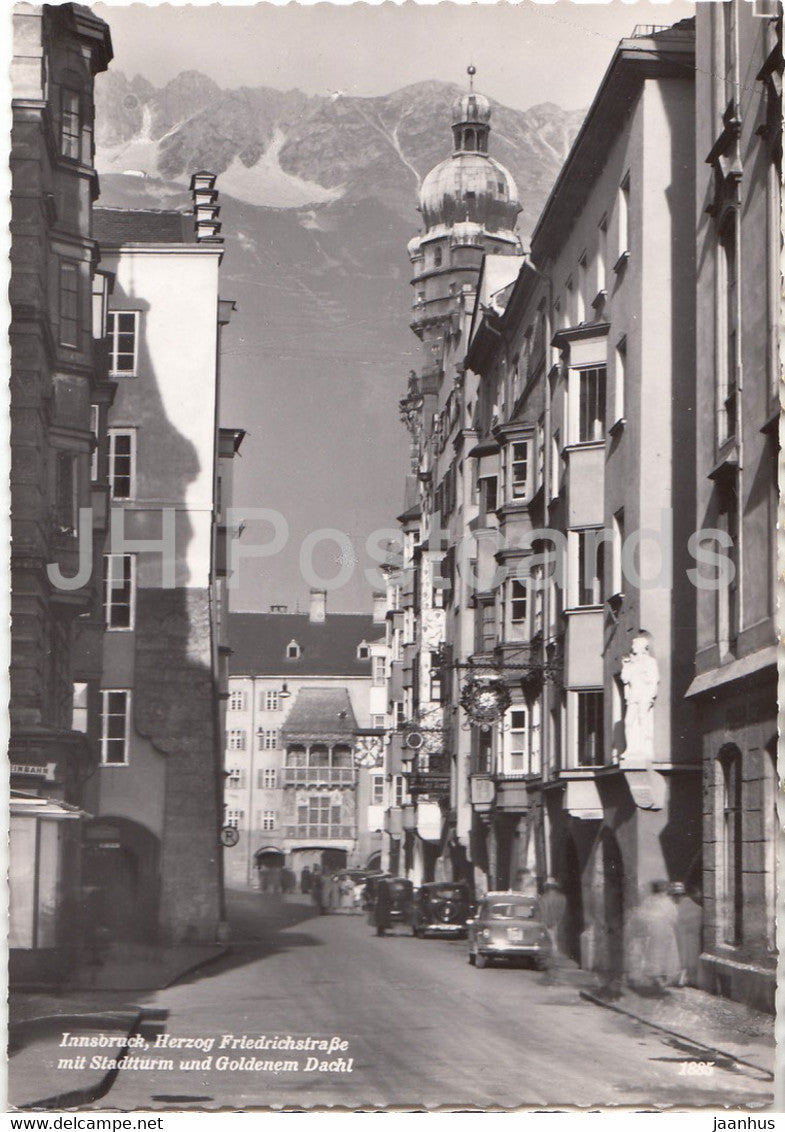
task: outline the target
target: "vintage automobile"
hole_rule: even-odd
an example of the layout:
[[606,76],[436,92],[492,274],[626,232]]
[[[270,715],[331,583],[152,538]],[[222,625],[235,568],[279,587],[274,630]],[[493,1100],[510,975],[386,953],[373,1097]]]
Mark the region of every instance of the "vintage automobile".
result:
[[469,888],[464,882],[431,882],[423,884],[415,894],[412,915],[412,934],[419,937],[429,935],[444,935],[465,938],[467,934],[466,923],[472,912]]
[[369,923],[370,921],[370,914],[374,904],[376,892],[376,886],[381,879],[388,878],[390,874],[379,872],[371,874],[366,878],[363,889],[362,904],[363,910],[369,914]]
[[547,929],[539,918],[539,902],[537,897],[512,891],[488,893],[480,900],[476,916],[468,921],[469,962],[482,970],[494,959],[512,960],[518,958],[528,959],[538,970],[546,969],[550,958],[551,944]]
[[381,877],[376,880],[373,893],[373,902],[368,915],[369,923],[375,927],[377,936],[383,935],[385,931],[396,926],[409,927],[412,919],[413,885],[410,880],[398,877]]

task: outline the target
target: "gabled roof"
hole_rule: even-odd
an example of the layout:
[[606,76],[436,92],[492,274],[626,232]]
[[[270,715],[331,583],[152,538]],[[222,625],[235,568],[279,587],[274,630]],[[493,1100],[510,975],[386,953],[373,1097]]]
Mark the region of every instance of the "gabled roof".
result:
[[285,738],[312,742],[322,740],[335,742],[350,741],[357,729],[357,723],[347,690],[342,687],[310,687],[299,689],[294,705],[280,731]]
[[[230,658],[230,676],[274,675],[325,676],[369,676],[371,669],[371,659],[359,660],[356,649],[361,642],[370,643],[381,639],[385,627],[374,623],[372,615],[327,613],[324,623],[312,622],[307,613],[277,613],[235,612],[228,615],[228,640],[232,652]],[[295,640],[301,651],[298,659],[286,659],[287,645]]]
[[197,243],[192,215],[175,210],[134,209],[98,207],[93,209],[93,238],[106,246],[120,246],[128,244],[163,243]]

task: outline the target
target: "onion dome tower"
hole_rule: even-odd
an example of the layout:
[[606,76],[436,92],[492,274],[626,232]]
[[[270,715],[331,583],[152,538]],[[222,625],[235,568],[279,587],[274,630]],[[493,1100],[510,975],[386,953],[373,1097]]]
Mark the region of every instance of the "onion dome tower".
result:
[[510,173],[488,153],[491,112],[490,100],[473,90],[474,66],[467,68],[471,88],[455,100],[452,107],[453,154],[435,166],[421,183],[418,207],[424,221],[424,231],[409,242],[408,251],[414,270],[412,285],[415,291],[412,328],[419,337],[430,337],[429,328],[439,335],[445,332],[439,327],[455,313],[457,298],[467,287],[472,290],[480,269],[483,254],[520,254],[520,241],[514,230],[517,216],[521,209],[516,184]]

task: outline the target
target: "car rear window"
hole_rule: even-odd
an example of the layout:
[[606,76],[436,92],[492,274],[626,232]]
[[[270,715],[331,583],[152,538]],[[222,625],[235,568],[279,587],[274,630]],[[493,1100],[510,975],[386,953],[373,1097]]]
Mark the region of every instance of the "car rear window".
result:
[[509,919],[513,918],[524,919],[534,918],[536,910],[536,903],[529,900],[501,902],[488,905],[486,914],[489,919]]

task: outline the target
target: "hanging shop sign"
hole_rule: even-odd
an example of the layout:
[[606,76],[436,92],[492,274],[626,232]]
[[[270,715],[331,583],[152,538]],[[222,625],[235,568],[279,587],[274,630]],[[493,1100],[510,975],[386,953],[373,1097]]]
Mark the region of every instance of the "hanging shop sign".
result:
[[460,703],[466,712],[470,722],[487,731],[495,723],[501,720],[512,702],[509,689],[502,679],[495,677],[472,677],[465,683],[461,692]]

